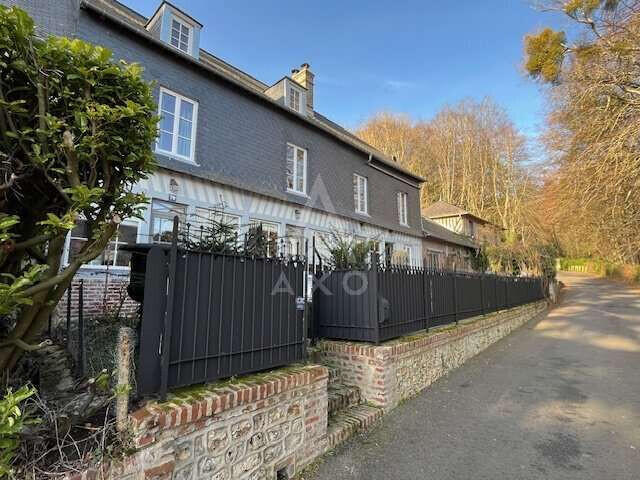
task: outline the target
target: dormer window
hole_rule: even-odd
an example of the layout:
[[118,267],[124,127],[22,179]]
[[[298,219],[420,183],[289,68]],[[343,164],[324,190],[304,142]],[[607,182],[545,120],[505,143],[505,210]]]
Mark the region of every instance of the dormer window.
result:
[[294,87],[290,86],[288,94],[288,107],[299,113],[300,113],[300,91]]
[[163,1],[145,26],[145,27],[153,37],[182,52],[195,58],[199,58],[199,44],[200,32],[203,26],[199,22],[185,12],[165,1]]
[[172,24],[170,41],[171,45],[186,53],[190,53],[191,29],[189,26],[173,17]]

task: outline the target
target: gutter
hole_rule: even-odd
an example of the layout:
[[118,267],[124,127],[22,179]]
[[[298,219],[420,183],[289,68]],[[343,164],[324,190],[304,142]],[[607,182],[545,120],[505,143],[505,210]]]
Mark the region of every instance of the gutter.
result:
[[[239,81],[232,78],[175,49],[171,48],[160,41],[141,28],[134,27],[111,13],[104,10],[98,6],[86,0],[80,0],[80,7],[94,12],[108,19],[120,27],[146,40],[152,44],[181,59],[216,76],[218,78],[230,83],[244,91],[266,102],[293,117],[304,121],[308,124],[330,135],[355,149],[368,155],[370,159],[374,155],[371,151],[351,141],[342,134],[331,129],[320,123],[316,122],[281,105],[263,93],[248,88]],[[399,167],[389,160],[376,154],[377,160],[389,166],[395,170],[415,180],[420,184],[427,180]],[[395,178],[400,178],[390,173],[378,168],[378,169]],[[412,184],[404,179],[405,183]]]

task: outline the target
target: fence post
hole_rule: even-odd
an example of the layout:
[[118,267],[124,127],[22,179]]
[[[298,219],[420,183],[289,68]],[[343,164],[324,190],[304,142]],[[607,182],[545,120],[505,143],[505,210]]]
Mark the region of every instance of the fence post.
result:
[[72,281],[67,290],[67,295],[66,318],[66,349],[69,353],[71,350],[71,339],[70,335],[71,323],[71,312],[72,290]]
[[505,309],[508,309],[509,307],[508,295],[509,285],[509,277],[507,277],[507,281],[504,282],[505,288]]
[[370,309],[370,318],[374,319],[375,325],[375,343],[380,344],[380,328],[378,288],[378,255],[377,251],[373,256],[373,261],[371,267],[368,272],[368,279],[367,294],[369,299]]
[[454,314],[454,319],[457,326],[458,323],[458,312],[457,291],[457,274],[455,270],[454,269],[453,276],[453,292]]
[[161,376],[160,397],[163,402],[166,398],[168,387],[168,383],[171,331],[174,306],[175,282],[178,249],[177,245],[179,224],[179,217],[176,215],[173,222],[173,228],[172,243],[170,251],[170,258],[167,295],[167,305],[164,317],[164,324],[161,357]]
[[485,315],[485,302],[484,287],[484,283],[485,275],[481,273],[480,278],[480,287],[481,303],[481,307],[482,315]]
[[82,278],[80,281],[78,295],[78,371],[80,377],[84,377],[86,373],[86,360],[85,337],[84,326],[83,303],[83,291],[84,281]]
[[131,355],[133,348],[133,340],[134,334],[132,329],[128,327],[121,327],[119,332],[117,349],[117,375],[116,398],[116,427],[117,431],[122,433],[127,429],[128,423],[128,409],[130,388],[130,377]]
[[428,332],[429,326],[429,311],[430,293],[427,288],[428,280],[427,270],[423,269],[421,273],[422,279],[423,302],[424,316],[424,327]]

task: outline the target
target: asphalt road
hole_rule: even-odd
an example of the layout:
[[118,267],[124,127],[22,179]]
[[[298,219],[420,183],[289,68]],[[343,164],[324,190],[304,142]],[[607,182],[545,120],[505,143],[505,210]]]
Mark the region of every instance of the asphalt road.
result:
[[563,274],[560,278],[567,286],[562,304],[541,319],[534,320],[480,354],[383,418],[374,429],[349,441],[317,466],[315,472],[304,475],[305,480],[381,479],[582,479],[640,479],[640,292],[617,284],[576,274]]

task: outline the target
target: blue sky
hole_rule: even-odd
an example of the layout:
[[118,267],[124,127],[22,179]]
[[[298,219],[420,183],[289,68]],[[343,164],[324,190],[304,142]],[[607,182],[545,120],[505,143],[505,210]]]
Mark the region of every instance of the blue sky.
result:
[[[174,4],[202,23],[201,47],[268,84],[274,82],[303,62],[308,62],[316,76],[314,103],[318,111],[349,128],[353,128],[373,113],[383,110],[406,113],[417,119],[429,119],[444,106],[468,98],[492,97],[505,108],[523,133],[534,136],[543,119],[544,97],[539,87],[521,74],[522,39],[525,34],[546,25],[563,26],[558,16],[533,10],[531,0],[460,0],[456,1],[414,0],[399,1],[329,0],[318,2],[227,0],[172,0]],[[160,0],[124,0],[125,4],[146,16],[154,12]]]

